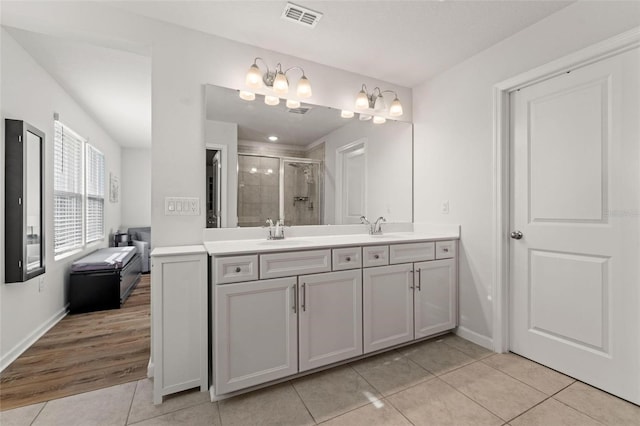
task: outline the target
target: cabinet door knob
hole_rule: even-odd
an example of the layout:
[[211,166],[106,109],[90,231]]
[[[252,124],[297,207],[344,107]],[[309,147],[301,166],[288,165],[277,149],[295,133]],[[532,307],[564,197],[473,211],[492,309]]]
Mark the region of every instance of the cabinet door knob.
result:
[[379,259],[380,256],[377,254],[375,254],[374,257],[375,259]]
[[449,248],[445,247],[444,246],[443,250],[445,253],[449,252]]
[[237,273],[241,272],[241,268],[240,267],[236,267],[235,272]]
[[345,260],[348,262],[352,261],[351,260],[351,257],[347,256]]

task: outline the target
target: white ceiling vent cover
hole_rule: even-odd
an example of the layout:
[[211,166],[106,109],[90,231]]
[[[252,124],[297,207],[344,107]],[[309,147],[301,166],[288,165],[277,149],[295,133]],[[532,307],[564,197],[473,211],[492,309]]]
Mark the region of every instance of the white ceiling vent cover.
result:
[[281,17],[286,20],[294,22],[304,26],[314,28],[318,22],[322,17],[322,13],[314,11],[310,9],[290,3],[287,3]]

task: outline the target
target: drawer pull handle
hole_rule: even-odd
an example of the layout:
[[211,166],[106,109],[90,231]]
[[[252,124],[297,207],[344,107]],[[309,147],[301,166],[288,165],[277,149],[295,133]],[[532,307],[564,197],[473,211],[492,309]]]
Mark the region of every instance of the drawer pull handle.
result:
[[345,260],[348,262],[352,261],[351,260],[351,257],[347,256]]
[[374,257],[375,259],[379,259],[381,257],[377,254],[375,254]]
[[449,248],[445,247],[444,246],[443,250],[446,254],[447,253],[449,252]]
[[235,270],[236,274],[237,273],[241,272],[241,268],[240,267],[236,267]]

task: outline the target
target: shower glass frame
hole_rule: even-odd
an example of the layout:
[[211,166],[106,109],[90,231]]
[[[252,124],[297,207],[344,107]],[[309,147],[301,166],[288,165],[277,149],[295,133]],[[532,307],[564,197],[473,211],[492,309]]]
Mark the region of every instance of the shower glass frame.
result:
[[324,219],[325,215],[324,208],[324,181],[325,177],[324,164],[323,160],[312,159],[308,158],[284,156],[271,154],[251,153],[246,153],[238,152],[238,163],[236,168],[238,187],[238,204],[240,201],[240,177],[239,156],[261,157],[279,159],[279,209],[279,218],[270,218],[273,219],[284,219],[285,225],[289,226],[288,220],[285,216],[285,184],[284,179],[286,163],[298,163],[313,164],[318,166],[317,186],[318,198],[319,221],[318,225],[324,224]]

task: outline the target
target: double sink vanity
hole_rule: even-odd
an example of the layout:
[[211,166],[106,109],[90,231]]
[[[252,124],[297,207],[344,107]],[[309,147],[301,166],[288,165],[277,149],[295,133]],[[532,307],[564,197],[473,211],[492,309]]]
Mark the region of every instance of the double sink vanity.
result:
[[164,395],[195,387],[210,391],[212,399],[219,399],[376,353],[454,329],[457,324],[457,253],[459,230],[457,226],[437,229],[408,224],[379,235],[364,234],[361,226],[351,225],[295,228],[295,233],[282,240],[255,239],[261,229],[206,230],[204,245],[156,249],[152,254],[152,356],[149,374],[154,376],[154,403],[161,403]]

